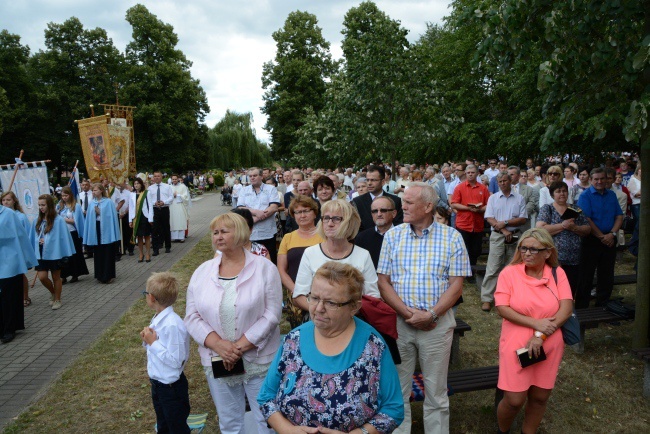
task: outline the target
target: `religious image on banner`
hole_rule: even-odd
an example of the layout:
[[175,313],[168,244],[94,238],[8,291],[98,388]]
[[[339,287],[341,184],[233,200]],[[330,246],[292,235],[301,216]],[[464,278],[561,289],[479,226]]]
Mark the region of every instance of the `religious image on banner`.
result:
[[80,139],[87,171],[88,175],[92,182],[98,182],[103,178],[112,179],[111,155],[112,157],[110,138],[108,130],[107,116],[98,116],[77,121],[79,129]]
[[[32,224],[38,217],[38,197],[43,194],[50,194],[47,168],[44,163],[30,163],[32,167],[25,165],[17,170],[15,179],[11,189],[16,195],[25,214]],[[7,191],[14,173],[14,165],[2,165],[0,168],[0,184],[2,185],[3,191]]]
[[128,167],[128,154],[130,150],[130,141],[131,133],[130,129],[131,128],[113,125],[109,125],[108,128],[111,145],[111,162],[112,179],[117,182],[120,183],[127,180],[129,172]]

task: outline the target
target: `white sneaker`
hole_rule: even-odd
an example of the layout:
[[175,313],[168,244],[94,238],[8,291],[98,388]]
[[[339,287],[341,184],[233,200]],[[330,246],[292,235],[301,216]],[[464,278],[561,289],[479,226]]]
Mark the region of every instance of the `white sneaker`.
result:
[[49,304],[51,307],[54,303],[54,294],[51,294],[50,301],[49,299]]
[[57,310],[61,308],[62,306],[62,304],[60,300],[55,300],[57,301],[53,301],[52,308],[52,310]]
[[597,290],[596,289],[592,289],[590,294],[592,298],[593,297],[596,297],[597,293]]

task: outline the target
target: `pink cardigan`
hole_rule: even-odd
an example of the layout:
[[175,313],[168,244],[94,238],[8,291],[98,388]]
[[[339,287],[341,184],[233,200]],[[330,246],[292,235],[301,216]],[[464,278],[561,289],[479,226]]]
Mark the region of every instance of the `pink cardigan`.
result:
[[[237,292],[236,305],[236,340],[243,335],[256,347],[244,353],[243,357],[249,362],[260,364],[271,362],[280,346],[280,331],[279,326],[282,308],[282,289],[280,276],[275,265],[266,258],[254,255],[247,251],[245,264],[236,281]],[[220,320],[219,309],[225,290],[219,283],[218,272],[221,259],[220,255],[202,264],[192,275],[187,291],[186,315],[183,321],[189,333],[199,345],[199,352],[203,366],[211,366],[211,356],[216,355],[213,351],[203,346],[208,333],[215,331],[220,337],[224,334]]]

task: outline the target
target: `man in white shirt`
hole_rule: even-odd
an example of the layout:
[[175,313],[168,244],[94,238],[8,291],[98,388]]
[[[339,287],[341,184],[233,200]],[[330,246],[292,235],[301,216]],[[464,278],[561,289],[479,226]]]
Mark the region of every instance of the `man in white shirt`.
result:
[[148,187],[148,200],[150,211],[150,216],[152,213],[154,217],[153,230],[153,256],[157,256],[164,243],[166,254],[171,251],[170,213],[169,206],[174,198],[171,186],[162,182],[163,174],[159,171],[155,171],[153,175],[153,184]]
[[521,195],[512,191],[512,180],[505,170],[496,176],[500,191],[489,197],[484,216],[491,226],[490,245],[486,273],[481,288],[481,310],[488,312],[494,300],[494,296],[498,275],[505,265],[510,262],[514,254],[522,227],[527,223],[528,219],[525,200]]
[[[128,197],[129,196],[123,197],[119,187],[115,182],[111,181],[109,183],[108,194],[111,200],[114,204],[119,218],[121,219],[123,216],[121,211],[127,201]],[[120,261],[123,254],[122,243],[126,241],[123,237],[122,240],[117,242],[115,250],[116,254],[116,261]],[[121,231],[123,232],[124,223],[122,223],[122,227]],[[128,219],[127,221],[127,227],[128,225]]]
[[[84,179],[81,183],[81,191],[78,198],[79,204],[82,208],[84,216],[85,218],[89,205],[90,207],[90,201],[92,201],[92,192],[90,188],[90,180]],[[88,246],[83,243],[83,250],[86,254],[86,258],[93,258],[93,251],[92,246]],[[79,236],[83,236],[83,231],[79,232]]]
[[277,248],[275,236],[277,231],[275,216],[279,206],[279,198],[277,190],[273,185],[263,184],[262,171],[258,168],[251,168],[248,173],[248,177],[250,184],[242,189],[238,201],[238,208],[246,208],[250,210],[253,216],[254,224],[250,239],[265,246],[268,250],[273,263],[277,263]]
[[497,161],[494,159],[490,159],[489,162],[489,168],[484,171],[484,174],[488,176],[488,180],[490,180],[500,172],[497,168]]

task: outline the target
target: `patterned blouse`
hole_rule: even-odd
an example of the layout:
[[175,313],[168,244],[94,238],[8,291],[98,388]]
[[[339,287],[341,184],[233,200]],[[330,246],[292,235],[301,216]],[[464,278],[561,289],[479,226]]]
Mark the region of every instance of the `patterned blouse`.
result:
[[[558,252],[558,259],[561,265],[578,265],[580,262],[581,238],[579,235],[570,231],[564,230],[553,236],[554,241]],[[540,210],[536,221],[542,221],[550,225],[562,223],[561,216],[552,204],[546,204]],[[588,222],[581,211],[579,217],[575,219],[575,224],[579,226],[588,225]],[[580,209],[574,205],[571,207],[576,210]]]
[[278,411],[296,426],[322,426],[348,433],[366,423],[372,424],[380,433],[390,433],[403,421],[403,404],[397,372],[385,343],[368,324],[355,318],[357,327],[353,339],[345,350],[337,356],[323,356],[315,346],[313,321],[306,323],[289,333],[272,364],[258,399],[263,414],[266,419]]

